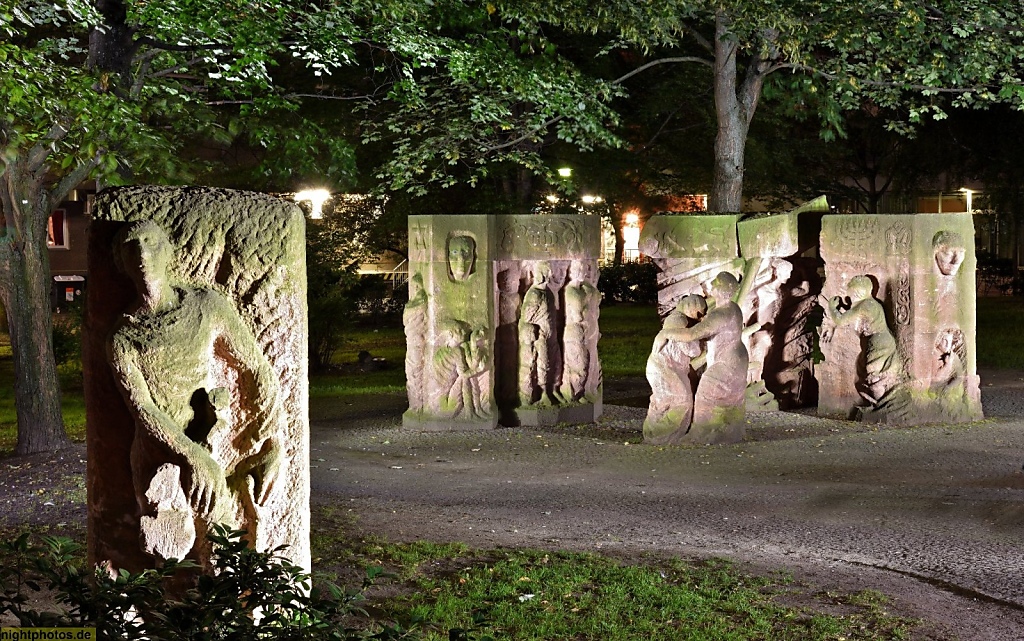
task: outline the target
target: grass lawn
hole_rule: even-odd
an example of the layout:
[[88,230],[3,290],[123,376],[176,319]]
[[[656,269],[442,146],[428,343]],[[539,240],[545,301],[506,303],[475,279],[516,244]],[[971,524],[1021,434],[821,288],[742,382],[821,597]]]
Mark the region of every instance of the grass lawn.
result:
[[345,516],[332,507],[314,512],[313,524],[323,523],[313,535],[314,564],[321,580],[335,580],[334,570],[350,574],[354,568],[379,567],[386,573],[369,592],[367,604],[375,615],[404,624],[421,620],[425,640],[440,641],[451,638],[448,631],[458,629],[489,634],[495,639],[535,640],[564,639],[615,641],[692,639],[701,641],[761,639],[771,640],[903,639],[917,622],[886,613],[887,597],[873,590],[851,593],[824,592],[798,585],[783,573],[764,577],[748,575],[722,559],[702,562],[651,556],[625,563],[599,554],[510,549],[478,551],[459,543],[442,544],[430,542],[395,544],[375,538],[360,539],[347,533]]
[[977,360],[979,366],[1019,369],[1024,370],[1024,299],[1017,297],[982,297],[977,299]]

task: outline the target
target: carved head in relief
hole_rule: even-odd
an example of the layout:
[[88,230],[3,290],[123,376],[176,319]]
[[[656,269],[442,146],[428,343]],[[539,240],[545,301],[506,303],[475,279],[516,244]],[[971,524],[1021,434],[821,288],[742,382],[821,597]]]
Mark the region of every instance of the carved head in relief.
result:
[[711,282],[708,288],[708,292],[711,297],[715,299],[717,305],[721,305],[732,300],[735,296],[739,289],[739,282],[733,274],[728,272],[721,272]]
[[852,278],[847,285],[847,292],[850,299],[854,303],[858,301],[867,299],[872,297],[874,290],[874,283],[867,275],[861,275]]
[[463,281],[474,272],[476,255],[475,248],[475,240],[469,236],[463,235],[450,238],[448,242],[447,258],[450,276],[454,281]]
[[698,294],[691,294],[685,296],[680,299],[676,306],[677,310],[688,318],[695,320],[700,320],[707,312],[707,303],[704,297]]
[[965,253],[965,244],[962,236],[958,233],[943,230],[936,233],[932,242],[936,264],[941,274],[945,276],[955,275],[964,259]]

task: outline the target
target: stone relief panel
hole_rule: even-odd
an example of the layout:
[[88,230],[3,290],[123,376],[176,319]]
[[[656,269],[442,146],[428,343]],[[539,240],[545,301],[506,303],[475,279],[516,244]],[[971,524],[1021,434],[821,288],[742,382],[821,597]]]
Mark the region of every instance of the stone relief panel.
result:
[[[848,378],[852,348],[838,349],[839,344],[853,345],[857,340],[864,340],[863,325],[836,327],[827,313],[821,328],[821,349],[825,359],[817,368],[821,394],[818,412],[845,415],[858,415],[867,420],[898,422],[938,420],[973,420],[981,416],[980,395],[974,363],[974,294],[973,221],[965,214],[826,216],[823,221],[821,246],[826,271],[825,299],[844,294],[840,287],[856,274],[870,275],[876,283],[874,298],[883,309],[883,316],[896,345],[896,353],[904,364],[905,382],[892,389],[886,399],[879,399],[877,391],[864,393],[869,375],[863,362],[867,353],[858,353],[860,378],[856,383]],[[853,230],[857,238],[873,238],[852,252],[843,233]],[[964,375],[950,378],[947,370],[964,370]],[[958,350],[945,349],[951,344],[962,345]]]
[[[641,235],[641,249],[658,265],[659,311],[663,316],[671,313],[681,298],[691,294],[706,294],[711,281],[721,272],[728,272],[742,280],[736,300],[742,311],[743,325],[742,342],[748,353],[747,385],[747,411],[774,410],[781,404],[790,407],[813,405],[817,400],[810,355],[813,351],[814,333],[809,323],[821,285],[820,276],[807,277],[806,270],[794,278],[794,261],[812,262],[811,275],[821,262],[816,260],[795,255],[816,246],[822,213],[828,209],[825,199],[819,198],[784,214],[680,216],[656,216],[649,220]],[[704,228],[710,228],[715,242],[705,242]],[[785,309],[787,320],[797,324],[780,324],[779,317]]]
[[[530,215],[526,216],[416,216],[410,218],[410,244],[418,238],[432,238],[434,244],[421,255],[432,260],[412,261],[411,269],[423,275],[426,311],[422,314],[407,309],[407,341],[412,345],[424,344],[423,364],[411,364],[408,372],[410,407],[403,423],[413,429],[474,429],[492,427],[498,422],[507,425],[540,425],[566,420],[589,421],[601,413],[601,370],[597,350],[600,294],[596,287],[600,224],[598,217],[578,215],[564,216]],[[422,391],[425,399],[422,411],[416,410]],[[426,318],[426,330],[419,329],[419,318]],[[427,374],[414,376],[416,367]],[[443,250],[436,243],[445,238]],[[411,284],[410,295],[419,287]]]
[[168,558],[191,558],[208,568],[210,547],[206,536],[212,523],[224,523],[247,531],[249,543],[262,550],[286,544],[293,561],[308,567],[308,410],[303,217],[294,204],[258,194],[215,189],[140,186],[107,190],[97,198],[96,214],[90,230],[89,274],[98,291],[87,300],[83,366],[86,371],[90,558],[134,571]]
[[572,215],[522,215],[499,217],[498,227],[500,256],[495,257],[502,259],[517,257],[521,259],[565,259],[577,257],[593,256],[592,247],[601,245],[598,235],[599,226],[593,225],[588,216]]

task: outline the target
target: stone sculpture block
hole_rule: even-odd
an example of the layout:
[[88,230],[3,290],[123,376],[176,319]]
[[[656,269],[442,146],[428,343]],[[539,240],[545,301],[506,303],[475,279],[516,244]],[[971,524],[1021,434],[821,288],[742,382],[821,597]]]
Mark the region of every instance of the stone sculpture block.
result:
[[[744,434],[746,374],[748,367],[748,353],[740,338],[743,330],[742,311],[733,300],[739,289],[739,283],[732,274],[723,271],[711,281],[708,290],[714,304],[708,308],[701,297],[694,295],[684,297],[657,337],[648,364],[648,373],[653,393],[644,429],[645,441],[653,443],[727,443],[741,441]],[[688,383],[691,378],[697,379],[696,390],[692,402],[688,396]],[[699,365],[692,359],[700,353],[703,363]],[[692,422],[687,420],[692,406]]]
[[502,425],[541,425],[563,421],[589,422],[601,412],[601,373],[596,350],[600,296],[596,284],[601,222],[597,217],[572,215],[479,216],[411,216],[410,221],[410,302],[405,311],[407,346],[407,379],[410,407],[402,420],[407,427],[425,430],[485,429]]
[[86,304],[83,358],[87,413],[88,554],[91,561],[136,571],[170,558],[191,558],[208,567],[211,548],[205,534],[215,522],[246,530],[249,543],[264,551],[287,545],[285,554],[297,564],[309,569],[308,397],[304,219],[295,204],[264,195],[209,188],[144,186],[109,189],[98,195],[89,240],[90,294]]
[[669,313],[685,295],[705,295],[711,282],[722,271],[731,274],[741,282],[735,301],[740,307],[743,323],[742,342],[748,354],[746,410],[756,411],[812,405],[816,400],[817,387],[813,376],[813,330],[810,326],[821,285],[815,251],[822,212],[829,210],[827,201],[822,197],[786,213],[743,216],[739,214],[660,214],[649,219],[641,235],[641,248],[659,267],[659,311],[663,316]]
[[[969,214],[913,214],[905,215],[826,215],[822,221],[821,254],[825,261],[826,280],[822,296],[824,306],[840,312],[827,314],[822,326],[820,344],[825,360],[817,368],[820,390],[819,413],[897,423],[931,421],[968,421],[982,418],[975,354],[975,268],[973,220]],[[862,294],[871,287],[873,303]],[[886,399],[877,398],[882,386],[886,388]],[[840,321],[851,313],[856,322]],[[881,334],[883,325],[892,342]],[[898,376],[899,383],[885,383]]]

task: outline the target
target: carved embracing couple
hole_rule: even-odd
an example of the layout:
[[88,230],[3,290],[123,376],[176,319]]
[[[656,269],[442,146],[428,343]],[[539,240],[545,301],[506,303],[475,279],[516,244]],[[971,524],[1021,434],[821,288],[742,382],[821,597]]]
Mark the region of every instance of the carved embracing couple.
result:
[[650,405],[643,427],[645,442],[655,444],[735,442],[742,438],[748,353],[741,340],[743,326],[741,309],[733,299],[740,285],[732,274],[723,271],[710,284],[708,290],[711,306],[703,296],[694,294],[683,297],[666,319],[662,329],[656,337],[647,365],[647,376],[652,388]]

